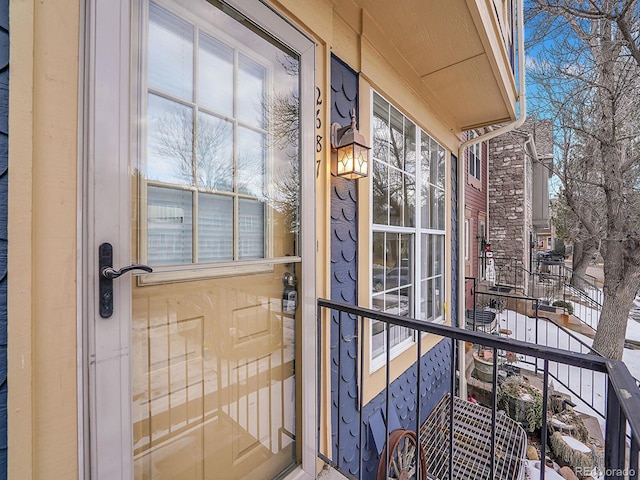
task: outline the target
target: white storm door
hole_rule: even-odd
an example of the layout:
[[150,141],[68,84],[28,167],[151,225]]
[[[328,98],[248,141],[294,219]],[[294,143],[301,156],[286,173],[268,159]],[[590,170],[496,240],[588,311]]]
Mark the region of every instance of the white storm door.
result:
[[223,2],[183,0],[136,1],[90,0],[87,5],[85,226],[86,295],[89,389],[89,434],[91,479],[191,479],[272,478],[297,468],[314,475],[315,463],[315,279],[314,44],[261,2],[253,0]]

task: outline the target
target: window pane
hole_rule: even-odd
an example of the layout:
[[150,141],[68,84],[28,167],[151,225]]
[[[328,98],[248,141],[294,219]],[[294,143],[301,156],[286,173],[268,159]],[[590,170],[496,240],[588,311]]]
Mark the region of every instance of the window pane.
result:
[[430,220],[431,216],[430,199],[430,186],[429,182],[431,177],[430,144],[430,137],[425,133],[421,131],[421,155],[420,160],[421,182],[421,199],[420,208],[421,224],[422,228],[429,228],[431,224]]
[[225,196],[200,193],[198,197],[198,262],[211,262],[229,260],[233,260],[233,198]]
[[148,81],[150,87],[189,101],[193,100],[193,26],[185,22],[163,9],[152,3],[149,10],[149,32]]
[[237,144],[238,155],[237,190],[240,193],[261,197],[264,195],[264,184],[265,150],[266,146],[265,141],[265,136],[258,132],[241,127],[238,127],[238,146]]
[[421,218],[421,228],[431,228],[431,204],[430,200],[431,194],[431,186],[427,183],[423,183],[422,187],[421,200],[421,208],[420,212]]
[[433,307],[433,315],[435,319],[442,316],[444,312],[443,305],[443,299],[444,297],[442,289],[442,277],[436,277],[433,281],[433,286],[434,290],[433,295],[434,302]]
[[238,92],[240,93],[236,99],[238,108],[237,115],[239,120],[261,128],[265,126],[264,118],[265,104],[265,83],[266,71],[264,67],[254,62],[244,55],[240,55],[239,60],[238,83]]
[[300,220],[300,212],[299,207],[300,203],[300,180],[297,167],[294,169],[287,169],[283,167],[273,177],[269,190],[268,199],[269,213],[273,225],[282,225],[284,229],[278,229],[274,231],[276,246],[280,245],[284,250],[277,252],[273,252],[275,256],[286,255],[297,255],[295,249],[300,245],[293,239],[299,234]]
[[401,172],[394,168],[389,168],[389,181],[388,185],[389,193],[389,225],[404,226],[404,189],[403,176]]
[[385,233],[381,232],[373,232],[373,242],[372,255],[373,259],[372,276],[372,292],[379,292],[384,290],[385,262]]
[[404,183],[404,198],[405,202],[404,209],[404,225],[413,227],[416,224],[415,219],[415,196],[416,152],[416,125],[405,117],[404,122],[404,152],[405,156],[404,163],[404,169],[405,173],[403,177]]
[[429,149],[430,165],[431,169],[430,176],[430,183],[433,185],[439,185],[439,180],[438,176],[439,172],[438,165],[438,144],[430,137]]
[[373,143],[372,154],[373,158],[386,162],[388,161],[389,156],[390,136],[388,114],[388,104],[377,95],[374,95],[374,110],[373,133]]
[[193,110],[188,107],[152,94],[148,94],[148,137],[146,175],[147,179],[188,186],[193,185]]
[[469,174],[473,176],[475,176],[475,146],[471,146],[468,151],[468,159],[469,157],[468,166]]
[[437,184],[440,188],[445,189],[446,173],[446,153],[443,147],[439,145],[437,147],[438,169],[438,180]]
[[265,258],[265,210],[263,202],[254,200],[240,199],[239,202],[239,259],[256,259]]
[[437,218],[437,222],[435,228],[440,230],[444,230],[446,221],[445,210],[445,194],[444,190],[439,190],[441,189],[436,188],[437,210],[438,213]]
[[444,191],[432,186],[430,190],[431,198],[431,228],[433,229],[444,230],[445,224],[445,209],[444,211],[445,198]]
[[427,234],[423,234],[421,237],[421,278],[425,279],[433,276],[433,264],[432,247],[431,236]]
[[433,244],[433,276],[442,275],[443,271],[444,253],[444,235],[432,235],[431,237]]
[[403,209],[404,211],[404,226],[415,227],[416,223],[415,221],[416,213],[415,204],[416,200],[415,198],[416,194],[415,189],[415,176],[406,174],[403,175],[404,183],[404,190],[405,204]]
[[401,248],[400,235],[389,233],[385,235],[386,246],[385,265],[384,273],[385,271],[385,290],[400,287],[398,271],[401,265]]
[[147,193],[147,260],[150,265],[163,265],[192,263],[192,192],[160,187],[148,186]]
[[418,319],[425,320],[429,319],[429,300],[428,302],[429,294],[429,280],[422,280],[420,283],[420,301],[419,314]]
[[421,172],[422,180],[423,184],[431,182],[431,156],[430,143],[431,139],[425,132],[421,132]]
[[233,49],[213,38],[201,33],[199,41],[198,86],[198,98],[200,105],[227,116],[233,116],[234,56]]
[[391,106],[390,117],[390,126],[391,130],[390,135],[390,149],[389,164],[394,167],[400,169],[404,169],[404,130],[403,115],[398,110]]
[[[384,353],[387,340],[387,333],[385,329],[385,324],[382,322],[372,321],[372,355],[374,358]],[[390,326],[389,339],[390,337],[390,348],[392,348],[406,340],[412,338],[412,331],[406,328],[397,326]]]
[[196,148],[198,188],[210,190],[232,191],[233,187],[233,127],[232,123],[211,115],[199,112],[198,117],[198,131]]
[[404,171],[414,176],[416,172],[416,125],[405,117],[404,122],[404,152],[405,154]]
[[387,225],[389,222],[388,216],[389,212],[388,195],[389,190],[388,179],[388,165],[374,159],[372,167],[372,186],[373,218],[373,223],[376,224]]
[[434,320],[433,307],[433,280],[429,279],[422,282],[421,286],[422,292],[421,291],[422,299],[421,305],[423,308],[422,318],[428,320]]

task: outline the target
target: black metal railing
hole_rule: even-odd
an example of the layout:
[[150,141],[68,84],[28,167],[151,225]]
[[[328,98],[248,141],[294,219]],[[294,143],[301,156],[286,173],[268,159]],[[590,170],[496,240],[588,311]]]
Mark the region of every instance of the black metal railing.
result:
[[[534,298],[476,290],[474,296],[474,311],[494,311],[496,315],[496,323],[495,334],[500,336],[585,354],[600,355],[573,332],[557,322],[553,322],[547,315],[554,313],[549,309],[554,309]],[[604,404],[595,392],[598,384],[604,386],[605,379],[592,370],[555,364],[549,375],[570,393],[577,396],[587,407],[604,419],[605,412]],[[531,365],[536,373],[539,366],[536,357],[525,356],[513,362]],[[476,330],[476,326],[472,322],[467,324],[467,328]]]
[[[448,464],[446,478],[497,479],[499,465],[495,449],[498,420],[498,392],[504,377],[499,374],[499,361],[493,362],[489,392],[487,436],[484,474],[477,476],[455,476],[462,453],[459,438],[454,438],[460,427],[455,418],[454,397],[460,394],[460,378],[466,378],[466,372],[459,372],[459,356],[465,353],[458,347],[465,344],[481,345],[492,352],[495,360],[510,352],[534,367],[526,373],[540,382],[543,406],[540,424],[529,433],[541,442],[543,459],[549,431],[553,425],[548,410],[550,399],[550,377],[558,366],[582,369],[602,376],[605,383],[603,392],[605,415],[603,462],[597,467],[606,479],[638,478],[638,447],[640,443],[640,391],[624,364],[591,354],[581,353],[487,333],[460,329],[321,299],[317,301],[318,339],[319,391],[331,391],[330,418],[326,418],[327,410],[319,408],[318,456],[350,478],[399,478],[402,468],[409,478],[427,479],[430,467],[422,464],[423,447],[424,437],[420,430],[438,398],[432,398],[435,391],[429,375],[446,375],[440,390],[451,392],[448,425],[440,425],[449,438],[442,460]],[[383,381],[381,386],[371,367],[370,333],[372,323],[382,324],[387,346],[391,344],[392,330],[400,328],[413,332],[409,347],[399,354],[389,348],[385,348],[379,367]],[[409,388],[399,394],[395,386],[409,372]],[[393,433],[394,442],[406,441],[402,450],[386,450]],[[428,352],[424,342],[434,343],[432,334],[442,339]],[[439,353],[438,362],[424,363],[436,349]],[[374,438],[384,438],[385,450],[376,445]],[[396,370],[400,364],[413,365],[403,373]],[[410,414],[397,416],[393,413],[400,407]],[[396,463],[395,454],[404,455],[401,466]],[[541,468],[538,478],[545,479],[545,469]],[[415,452],[412,465],[407,452]],[[331,435],[322,437],[328,427]],[[330,438],[324,445],[320,438]]]
[[[593,329],[596,330],[603,299],[603,295],[595,277],[588,275],[580,275],[576,273],[562,262],[544,261],[537,261],[533,263],[533,272],[526,268],[521,261],[507,257],[494,257],[496,281],[494,289],[498,291],[510,291],[539,299],[545,304],[551,306],[556,302],[561,301],[565,305],[570,301],[573,315],[579,320]],[[569,309],[565,306],[565,311]]]

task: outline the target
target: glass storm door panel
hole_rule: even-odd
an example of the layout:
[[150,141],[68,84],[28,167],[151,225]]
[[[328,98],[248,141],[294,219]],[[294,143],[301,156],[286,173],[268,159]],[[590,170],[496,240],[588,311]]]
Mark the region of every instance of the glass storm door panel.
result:
[[[159,0],[155,1],[89,0],[87,147],[90,154],[87,182],[90,221],[87,235],[92,249],[111,243],[114,269],[137,263],[149,266],[154,272],[133,271],[113,280],[112,315],[103,315],[103,299],[86,293],[94,320],[88,326],[89,439],[91,479],[272,479],[301,464],[315,466],[301,439],[313,446],[314,429],[305,426],[299,394],[306,391],[300,376],[302,331],[301,311],[314,312],[313,300],[303,305],[297,298],[304,285],[313,293],[314,266],[302,258],[312,258],[314,241],[313,193],[302,203],[302,188],[313,189],[314,165],[302,166],[301,157],[313,157],[313,44],[262,3],[252,0],[232,1],[240,11],[215,0]],[[87,290],[99,291],[95,257],[88,252],[87,269],[91,283]]]
[[[132,411],[134,479],[192,479],[273,478],[296,463],[295,388],[295,303],[283,303],[284,289],[295,290],[297,286],[283,284],[283,275],[293,279],[301,268],[298,252],[299,158],[299,56],[254,28],[208,3],[149,3],[146,31],[140,138],[144,139],[137,167],[134,230],[138,261],[153,267],[156,273],[138,277],[132,286]],[[288,255],[297,260],[281,262]]]

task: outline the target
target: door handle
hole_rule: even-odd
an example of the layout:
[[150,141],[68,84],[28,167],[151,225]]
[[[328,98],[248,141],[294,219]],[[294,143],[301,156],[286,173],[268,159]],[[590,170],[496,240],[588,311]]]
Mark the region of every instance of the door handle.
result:
[[126,267],[117,270],[112,267],[106,267],[102,268],[100,272],[101,276],[107,279],[115,279],[119,277],[125,273],[135,270],[139,270],[144,271],[148,273],[152,273],[153,269],[147,265],[139,264],[133,264]]
[[141,270],[150,273],[154,270],[147,265],[135,264],[130,265],[117,270],[113,268],[113,246],[109,243],[104,243],[100,245],[98,253],[99,287],[99,313],[102,318],[109,318],[113,313],[113,280],[128,272],[135,270]]

